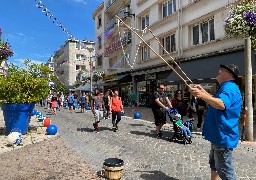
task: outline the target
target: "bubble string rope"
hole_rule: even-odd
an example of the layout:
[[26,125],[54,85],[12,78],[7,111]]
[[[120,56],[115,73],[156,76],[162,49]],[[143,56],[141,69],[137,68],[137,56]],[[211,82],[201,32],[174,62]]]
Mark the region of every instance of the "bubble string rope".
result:
[[[138,53],[140,46],[142,41],[141,40],[136,51],[136,53],[133,61],[131,65],[131,63],[125,55],[126,55],[125,50],[124,52],[124,47],[123,47],[121,34],[120,27],[120,22],[118,19],[117,25],[118,27],[119,37],[122,49],[125,59],[128,65],[133,69]],[[142,34],[141,37],[143,37],[143,36],[147,31],[148,26],[147,28],[146,26],[146,28],[142,30]],[[133,28],[136,30],[139,30],[137,29]]]
[[[192,80],[189,78],[188,78],[187,74],[183,71],[174,59],[166,49],[157,38],[152,31],[147,25],[145,28],[145,29],[142,30],[142,34],[141,36],[142,38],[145,33],[146,35],[147,30],[150,32],[157,41],[159,44],[167,54],[168,54],[172,61],[187,78],[191,83],[192,84],[193,84]],[[141,42],[140,40],[139,45],[136,52],[134,62],[133,60],[132,66],[130,63],[127,58],[125,58],[127,63],[128,63],[131,68],[135,67],[134,66],[135,61],[137,57],[138,51],[142,41]],[[118,31],[119,29],[119,34],[121,45],[123,52],[123,54],[126,54],[123,47],[121,39],[121,33],[119,28]],[[141,30],[131,27],[133,29],[139,31],[141,31]],[[118,22],[118,28],[120,24],[119,23],[119,19]]]
[[[160,55],[143,39],[140,35],[129,26],[123,21],[122,20],[121,18],[116,15],[115,16],[118,20],[119,21],[123,23],[121,24],[123,24],[128,28],[136,35],[146,44],[144,45],[147,45],[152,51],[153,52],[162,60],[168,65],[166,66],[169,66],[185,84],[188,88],[191,88],[185,79],[175,70],[173,66],[172,66]],[[188,75],[185,75],[187,79],[190,79],[186,76]]]
[[182,70],[178,64],[166,49],[166,47],[165,49],[161,43],[154,34],[151,29],[148,28],[148,29],[151,33],[155,39],[156,39],[159,44],[163,49],[165,52],[166,53],[167,53],[172,60],[173,64],[174,62],[175,64],[184,75],[191,83],[192,84],[193,84],[192,80],[188,77],[186,73]]

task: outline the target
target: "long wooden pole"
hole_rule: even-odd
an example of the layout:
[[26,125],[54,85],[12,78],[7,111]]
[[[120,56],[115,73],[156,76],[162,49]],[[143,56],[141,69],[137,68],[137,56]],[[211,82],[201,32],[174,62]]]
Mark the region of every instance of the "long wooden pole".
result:
[[188,88],[191,88],[183,77],[181,76],[180,75],[168,62],[153,49],[140,35],[129,26],[125,23],[124,22],[123,20],[116,15],[114,16],[120,21],[128,28],[140,38],[145,44],[146,45],[162,60],[178,75],[185,84]]
[[165,54],[166,52],[175,64],[180,70],[189,81],[193,84],[192,80],[188,77],[186,73],[185,73],[174,59],[166,49],[157,38],[151,30],[151,29],[148,28],[148,29],[151,33],[155,39],[156,39],[159,44],[163,49],[165,52]]

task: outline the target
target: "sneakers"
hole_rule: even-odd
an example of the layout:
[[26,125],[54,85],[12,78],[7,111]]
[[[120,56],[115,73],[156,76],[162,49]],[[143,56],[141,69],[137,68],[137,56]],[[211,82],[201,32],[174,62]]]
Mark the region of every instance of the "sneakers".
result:
[[157,138],[161,138],[162,137],[162,133],[160,132],[158,133],[157,134]]
[[115,126],[116,130],[118,130],[118,127],[116,123]]

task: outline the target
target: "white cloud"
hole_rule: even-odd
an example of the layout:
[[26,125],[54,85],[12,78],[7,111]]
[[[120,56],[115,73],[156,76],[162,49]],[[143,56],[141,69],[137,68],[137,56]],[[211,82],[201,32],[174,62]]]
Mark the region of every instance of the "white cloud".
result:
[[81,3],[85,5],[86,5],[86,0],[70,0],[76,3]]
[[24,36],[24,34],[22,33],[16,33],[17,35]]

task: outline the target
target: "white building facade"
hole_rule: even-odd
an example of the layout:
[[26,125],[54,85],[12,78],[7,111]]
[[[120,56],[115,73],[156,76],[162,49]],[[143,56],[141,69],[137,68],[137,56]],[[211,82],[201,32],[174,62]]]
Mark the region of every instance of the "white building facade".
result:
[[[224,29],[225,21],[228,16],[229,11],[228,6],[236,0],[225,1],[195,0],[124,0],[126,1],[104,0],[104,11],[104,43],[103,69],[107,70],[105,73],[107,78],[105,80],[107,89],[110,87],[119,89],[124,94],[132,90],[137,92],[139,103],[143,105],[149,105],[151,96],[157,84],[163,83],[166,84],[166,91],[173,94],[176,89],[183,89],[186,87],[184,82],[166,64],[159,56],[163,57],[169,64],[174,64],[173,59],[179,64],[182,69],[192,81],[194,83],[200,83],[209,87],[209,91],[212,92],[216,90],[216,82],[215,78],[220,64],[229,64],[233,63],[238,65],[243,76],[244,74],[244,47],[243,40],[226,37]],[[116,22],[115,15],[120,16],[126,24],[134,28],[137,33],[142,36],[145,41],[156,52],[154,52],[134,33],[125,26]],[[162,45],[168,52],[164,52]],[[175,69],[180,72],[178,68],[174,65]],[[127,41],[121,40],[127,38]]]
[[91,73],[93,73],[94,67],[94,65],[92,59],[95,55],[94,51],[95,47],[95,43],[91,41],[83,40],[74,40],[68,39],[56,52],[53,56],[52,60],[54,64],[54,72],[57,76],[60,81],[68,87],[71,88],[76,82],[81,81],[85,81],[89,78]]

